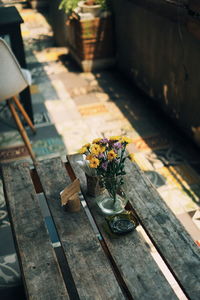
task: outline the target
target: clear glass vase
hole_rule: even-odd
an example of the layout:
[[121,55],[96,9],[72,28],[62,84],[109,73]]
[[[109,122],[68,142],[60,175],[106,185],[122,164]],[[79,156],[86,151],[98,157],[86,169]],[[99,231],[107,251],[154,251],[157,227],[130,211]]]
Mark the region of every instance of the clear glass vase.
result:
[[121,178],[117,177],[110,177],[108,178],[104,178],[104,185],[106,188],[102,194],[97,197],[96,198],[96,202],[99,207],[104,214],[109,215],[115,215],[120,213],[123,212],[125,207],[127,203],[127,199],[125,195],[120,188],[119,181],[120,183]]
[[99,176],[89,176],[88,174],[84,174],[86,175],[87,189],[87,193],[89,196],[96,197],[103,193],[103,191],[106,189],[100,185],[100,183]]
[[104,214],[109,215],[115,215],[120,213],[123,212],[127,202],[126,198],[121,196],[117,194],[115,199],[111,196],[105,190],[105,192],[97,197],[96,198],[96,202],[99,207]]

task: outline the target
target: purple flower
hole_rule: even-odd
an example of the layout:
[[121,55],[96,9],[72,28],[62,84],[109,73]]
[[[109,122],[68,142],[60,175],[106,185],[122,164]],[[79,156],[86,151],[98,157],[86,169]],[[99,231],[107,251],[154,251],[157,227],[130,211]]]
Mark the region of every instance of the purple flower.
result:
[[114,149],[117,150],[122,148],[122,144],[119,142],[117,142],[113,144]]
[[98,156],[99,159],[103,159],[104,158],[104,154],[102,153],[101,152]]
[[102,163],[101,167],[106,171],[107,170],[108,162],[106,161]]
[[108,143],[108,139],[106,138],[104,138],[99,141],[101,144],[107,144]]

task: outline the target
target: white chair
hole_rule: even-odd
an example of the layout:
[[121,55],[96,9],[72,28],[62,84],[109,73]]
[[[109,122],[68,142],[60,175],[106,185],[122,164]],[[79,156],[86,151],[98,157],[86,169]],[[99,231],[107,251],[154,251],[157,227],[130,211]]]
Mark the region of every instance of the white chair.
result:
[[34,126],[31,120],[17,97],[18,94],[22,91],[29,85],[31,84],[31,76],[29,71],[21,68],[18,62],[13,53],[5,41],[0,37],[0,102],[7,101],[7,103],[21,135],[23,139],[29,153],[34,163],[35,161],[35,156],[32,149],[31,144],[24,127],[21,121],[15,108],[15,104],[21,112],[25,120],[28,124],[34,133],[36,131]]

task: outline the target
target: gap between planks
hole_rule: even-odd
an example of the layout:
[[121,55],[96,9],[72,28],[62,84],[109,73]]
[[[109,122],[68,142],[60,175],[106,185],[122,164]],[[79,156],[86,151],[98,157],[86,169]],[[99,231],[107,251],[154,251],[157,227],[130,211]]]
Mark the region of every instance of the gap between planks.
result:
[[[139,220],[140,223],[139,230],[138,230],[145,240],[151,250],[150,253],[165,277],[180,300],[184,300],[188,299],[183,292],[180,286],[174,277],[170,269],[157,250],[153,241],[148,234],[145,228],[137,214],[129,202],[127,203],[126,209],[134,211],[133,212]],[[91,225],[99,241],[101,246],[105,253],[109,261],[114,273],[117,280],[122,290],[125,294],[128,299],[133,299],[118,269],[116,264],[100,231],[91,212],[88,207],[85,201],[82,200],[81,202],[90,222]],[[39,177],[37,173],[36,169],[30,170],[31,176],[35,189],[36,193],[44,193]],[[76,179],[75,174],[69,162],[63,162],[64,165],[69,176],[72,181]],[[60,265],[64,261],[59,261],[57,256]]]
[[[114,274],[122,291],[127,298],[129,300],[133,300],[133,298],[125,282],[122,277],[118,268],[109,250],[107,245],[100,232],[94,218],[85,201],[83,196],[81,195],[83,199],[81,203],[90,223],[93,230],[106,256],[107,257]],[[66,259],[64,253],[62,246],[58,246],[60,247],[54,247],[54,249],[63,277],[66,287],[73,290],[74,292],[74,286],[78,296],[78,293],[76,289],[75,284],[71,275],[71,279],[70,282],[72,282],[72,286],[67,282],[68,278],[66,275],[66,271],[63,265],[64,264],[68,270],[69,268],[69,267]],[[43,194],[44,196],[44,193],[40,179],[36,169],[35,168],[31,169],[30,168],[30,173],[32,180],[36,193],[37,194]],[[63,162],[65,168],[71,180],[72,181],[76,179],[75,173],[74,172],[69,162]],[[60,238],[59,240],[59,245],[61,245]],[[73,298],[73,300],[78,299],[80,298]],[[55,229],[56,231],[56,227],[54,224]],[[69,293],[71,292],[68,289]],[[70,269],[69,271],[70,273],[71,274]],[[45,200],[46,202],[46,197]]]
[[[130,202],[128,202],[125,208],[128,210],[131,210],[136,217],[139,221],[139,225],[136,229],[144,239],[146,243],[150,249],[150,253],[154,260],[166,279],[173,290],[179,299],[183,300],[187,300],[188,299],[185,294],[175,277],[171,271],[171,270],[156,247],[156,245],[149,235],[143,223],[140,219],[134,208],[132,206]],[[110,255],[109,259],[111,260],[111,264],[115,265],[117,271],[119,272],[119,271],[115,262],[109,250],[101,232],[98,227],[98,226],[95,221],[95,224],[99,231],[103,242],[102,247],[107,247],[103,250],[107,252],[107,255]],[[72,174],[74,173],[74,178],[76,178],[75,174],[73,170],[71,165],[69,163],[68,168],[71,169]],[[92,212],[89,213],[92,215]],[[125,282],[124,283],[126,286]]]

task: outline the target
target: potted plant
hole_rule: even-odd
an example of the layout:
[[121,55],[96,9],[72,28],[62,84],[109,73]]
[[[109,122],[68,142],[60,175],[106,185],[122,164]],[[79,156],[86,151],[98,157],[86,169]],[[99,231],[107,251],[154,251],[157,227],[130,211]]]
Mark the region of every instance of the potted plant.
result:
[[[88,176],[98,178],[99,184],[100,186],[106,188],[105,192],[99,193],[96,198],[96,201],[103,213],[110,215],[114,215],[122,212],[127,202],[124,191],[122,191],[121,186],[125,184],[124,175],[126,175],[125,164],[126,159],[134,160],[134,154],[127,154],[126,149],[127,145],[133,141],[129,138],[124,136],[113,136],[109,138],[99,138],[95,139],[92,143],[88,143],[83,146],[79,151],[80,154],[83,154],[83,160],[77,162],[85,172],[87,178]],[[86,187],[90,188],[89,186]]]
[[84,1],[72,0],[62,0],[60,4],[59,8],[64,10],[68,16],[68,20],[66,24],[68,27],[68,44],[71,55],[81,67],[83,71],[87,72],[113,65],[115,60],[114,49],[112,16],[109,9],[108,0],[88,0]]
[[94,12],[95,16],[97,16],[101,9],[103,10],[107,10],[108,8],[108,1],[106,0],[87,0],[83,1],[77,0],[61,0],[61,2],[59,6],[59,8],[64,10],[67,14],[71,14],[78,8],[80,8],[81,12],[84,13],[88,13]]

